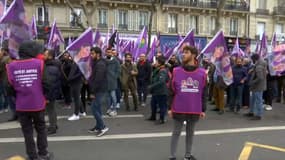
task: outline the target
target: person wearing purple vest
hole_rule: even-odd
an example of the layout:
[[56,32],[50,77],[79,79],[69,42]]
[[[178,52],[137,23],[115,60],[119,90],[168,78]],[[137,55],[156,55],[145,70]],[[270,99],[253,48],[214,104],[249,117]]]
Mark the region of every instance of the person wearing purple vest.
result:
[[[50,159],[51,154],[47,150],[48,145],[47,138],[46,128],[44,116],[45,116],[45,107],[47,102],[45,98],[49,91],[48,89],[50,84],[44,70],[44,62],[41,60],[33,58],[37,56],[37,54],[41,52],[43,48],[42,46],[33,41],[26,41],[21,44],[19,48],[19,52],[20,60],[16,60],[6,65],[7,75],[11,91],[12,89],[15,94],[16,100],[16,111],[18,115],[22,130],[25,140],[26,150],[29,160],[46,160]],[[37,148],[33,137],[33,131],[34,127],[37,133]]]
[[191,46],[186,46],[183,48],[182,67],[176,67],[173,72],[172,83],[172,89],[174,96],[172,103],[171,109],[169,112],[170,117],[172,117],[174,121],[174,128],[172,133],[170,155],[171,153],[169,160],[176,160],[176,153],[178,142],[182,129],[184,121],[187,121],[186,128],[186,152],[183,160],[196,160],[196,159],[191,152],[194,133],[195,125],[199,118],[204,118],[206,109],[207,97],[207,89],[206,85],[207,77],[206,71],[202,68],[199,68],[196,58],[198,54],[198,50]]

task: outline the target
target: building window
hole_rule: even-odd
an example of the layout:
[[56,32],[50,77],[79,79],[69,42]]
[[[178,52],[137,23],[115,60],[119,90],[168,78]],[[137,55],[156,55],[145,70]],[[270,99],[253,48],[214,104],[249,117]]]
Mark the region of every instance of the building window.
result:
[[177,33],[177,14],[169,14],[168,17],[168,32],[173,33]]
[[261,9],[266,9],[266,6],[267,0],[258,0],[258,8]]
[[37,18],[36,16],[37,24],[40,25],[49,25],[49,11],[47,6],[46,8],[46,12],[44,11],[44,7],[42,6],[38,6],[37,9]]
[[276,24],[275,27],[275,32],[278,34],[283,33],[283,24]]
[[107,12],[109,12],[105,9],[99,9],[99,20],[98,27],[103,28],[107,28],[108,27],[107,24]]
[[212,17],[214,16],[210,17],[209,31],[211,35],[214,35],[215,33],[216,17]]
[[238,34],[238,19],[236,18],[231,18],[230,21],[230,35],[235,36]]
[[197,34],[198,34],[198,28],[199,30],[198,23],[198,18],[200,17],[196,16],[190,16],[189,27],[189,29],[194,29]]
[[[74,14],[71,10],[70,13],[70,26],[73,27],[78,27],[78,23],[81,23],[82,21],[82,11],[83,13],[82,9],[78,8],[74,8],[74,12],[75,12]],[[75,14],[77,15],[74,15]]]
[[146,11],[142,11],[140,12],[139,13],[140,17],[139,18],[139,28],[140,30],[143,29],[144,25],[145,26],[147,27],[148,25],[149,13]]
[[127,26],[128,22],[127,24],[128,18],[128,12],[125,10],[119,10],[118,14],[119,12],[119,22],[118,20],[119,27],[118,25],[119,29],[123,29],[127,30],[128,28],[128,24]]
[[261,39],[263,32],[264,34],[265,28],[265,23],[263,22],[258,22],[257,25],[257,34],[259,37],[259,39]]

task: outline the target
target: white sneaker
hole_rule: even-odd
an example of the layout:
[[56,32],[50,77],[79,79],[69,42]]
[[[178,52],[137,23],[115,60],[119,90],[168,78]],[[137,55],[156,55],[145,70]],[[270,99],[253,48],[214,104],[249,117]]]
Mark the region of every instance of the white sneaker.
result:
[[264,109],[267,111],[271,111],[273,109],[272,106],[268,105],[266,105]]
[[81,119],[80,118],[80,116],[78,115],[73,114],[72,116],[68,118],[69,121],[73,121]]
[[87,116],[86,112],[82,112],[84,113],[79,113],[79,116],[86,117]]
[[[109,115],[112,111],[111,109],[108,109],[106,113],[107,114]],[[112,108],[111,106],[110,108]]]
[[112,117],[118,116],[117,115],[117,111],[112,111],[108,114]]
[[141,106],[144,107],[147,105],[144,103],[142,103]]
[[110,128],[105,127],[105,128],[98,132],[99,133],[95,136],[99,137],[103,136],[109,129]]
[[10,110],[7,109],[5,109],[4,112],[6,113]]
[[116,105],[116,109],[120,109],[120,103],[117,103]]
[[4,111],[2,110],[0,110],[0,114],[4,113]]

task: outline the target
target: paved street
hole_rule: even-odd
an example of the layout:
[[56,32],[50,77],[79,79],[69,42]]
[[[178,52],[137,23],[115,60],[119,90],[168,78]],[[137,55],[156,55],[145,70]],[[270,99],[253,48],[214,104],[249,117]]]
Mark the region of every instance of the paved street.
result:
[[[106,123],[110,130],[104,137],[97,137],[87,132],[95,123],[92,116],[73,122],[67,121],[66,116],[73,112],[70,110],[63,110],[59,104],[58,109],[60,118],[59,123],[59,130],[57,134],[49,137],[49,148],[55,155],[55,160],[109,160],[113,159],[124,160],[167,160],[169,153],[170,134],[172,127],[172,122],[170,119],[165,125],[158,125],[145,120],[148,115],[149,108],[140,108],[140,112],[124,112],[122,108],[118,117],[114,118],[105,117]],[[267,149],[254,146],[250,151],[246,151],[248,158],[243,160],[284,160],[285,154],[282,149],[285,148],[285,139],[283,138],[285,131],[285,106],[280,104],[274,104],[274,111],[266,111],[264,119],[260,121],[251,121],[245,118],[240,114],[226,113],[223,115],[219,115],[211,111],[207,111],[207,118],[199,122],[194,143],[193,154],[200,160],[238,160],[245,146],[245,142],[249,142],[271,146]],[[25,156],[25,150],[21,131],[18,123],[14,122],[10,123],[5,122],[9,115],[4,113],[0,118],[0,159],[3,160],[8,157],[16,155]],[[178,158],[182,159],[184,151],[184,136],[181,136],[178,152]],[[277,152],[276,148],[281,149]]]

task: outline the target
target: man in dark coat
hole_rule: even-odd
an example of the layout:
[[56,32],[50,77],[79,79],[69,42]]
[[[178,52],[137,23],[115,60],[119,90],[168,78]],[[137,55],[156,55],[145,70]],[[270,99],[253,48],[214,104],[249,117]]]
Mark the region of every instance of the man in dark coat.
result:
[[99,47],[95,47],[91,49],[91,56],[94,61],[93,62],[92,73],[89,80],[89,85],[91,94],[90,97],[92,101],[91,107],[93,115],[96,120],[96,125],[92,128],[87,131],[90,133],[95,133],[99,137],[105,134],[105,133],[110,129],[106,127],[102,118],[102,113],[101,109],[102,105],[102,101],[107,91],[107,87],[106,83],[107,79],[107,66],[106,62],[102,57],[102,52],[100,48]]

